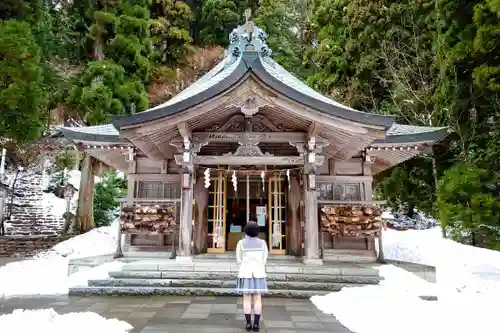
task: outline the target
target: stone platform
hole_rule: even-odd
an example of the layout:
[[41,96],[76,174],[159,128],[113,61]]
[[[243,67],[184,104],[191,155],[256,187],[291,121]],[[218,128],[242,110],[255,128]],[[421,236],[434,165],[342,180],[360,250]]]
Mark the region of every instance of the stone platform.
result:
[[[96,297],[60,296],[58,297],[28,298],[0,299],[0,315],[10,313],[16,309],[35,309],[52,308],[60,314],[90,311],[110,319],[114,318],[125,321],[134,327],[130,333],[245,333],[244,326],[244,317],[241,297],[177,297],[173,296],[143,297]],[[263,315],[261,321],[261,333],[349,333],[351,332],[332,316],[321,313],[309,300],[291,299],[281,299],[266,297],[263,301]]]
[[[70,295],[183,295],[206,296],[232,296],[237,295],[235,290],[238,267],[235,260],[214,255],[207,255],[195,258],[191,263],[180,262],[171,259],[153,258],[142,258],[132,262],[130,257],[120,271],[110,272],[110,278],[99,280],[90,280],[88,286],[70,288]],[[375,264],[337,263],[326,263],[321,266],[307,266],[294,257],[284,256],[271,256],[266,267],[268,278],[269,295],[275,297],[308,298],[314,295],[320,295],[339,290],[344,287],[360,286],[372,284],[377,284],[380,280]]]

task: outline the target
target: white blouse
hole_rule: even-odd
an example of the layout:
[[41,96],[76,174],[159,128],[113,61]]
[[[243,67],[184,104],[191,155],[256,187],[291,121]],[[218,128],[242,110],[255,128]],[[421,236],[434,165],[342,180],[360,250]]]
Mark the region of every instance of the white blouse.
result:
[[268,252],[267,243],[263,240],[259,239],[261,246],[256,248],[245,248],[243,239],[239,241],[236,248],[236,254],[237,262],[239,265],[238,278],[266,278],[266,272],[265,268],[267,261],[268,256]]

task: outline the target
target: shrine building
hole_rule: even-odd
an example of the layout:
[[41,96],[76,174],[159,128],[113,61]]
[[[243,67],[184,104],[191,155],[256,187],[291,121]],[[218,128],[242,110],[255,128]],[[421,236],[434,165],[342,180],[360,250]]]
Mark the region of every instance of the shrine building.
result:
[[127,234],[124,251],[175,251],[179,261],[189,261],[196,254],[233,251],[247,221],[255,220],[261,227],[260,237],[266,240],[271,254],[301,256],[306,264],[321,264],[325,252],[352,250],[374,252],[374,238],[379,236],[381,226],[380,207],[384,202],[373,201],[372,182],[376,174],[425,152],[447,135],[447,128],[423,127],[395,124],[393,116],[362,112],[343,105],[315,91],[273,60],[265,32],[249,20],[232,32],[226,57],[204,76],[167,102],[139,113],[112,117],[112,124],[83,127],[64,127],[60,130],[85,156],[77,217],[85,224],[92,218],[93,174],[100,163],[125,173],[128,183],[128,194],[122,204],[124,211],[129,213],[129,220],[123,217],[120,232]]

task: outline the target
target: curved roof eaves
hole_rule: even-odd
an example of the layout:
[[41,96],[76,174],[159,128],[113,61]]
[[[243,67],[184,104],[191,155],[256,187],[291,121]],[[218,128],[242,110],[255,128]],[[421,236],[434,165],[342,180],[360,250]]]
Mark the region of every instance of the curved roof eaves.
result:
[[259,57],[259,59],[252,68],[252,71],[262,80],[271,87],[286,96],[300,103],[311,107],[321,112],[347,120],[367,125],[380,126],[386,129],[390,128],[394,121],[395,116],[390,116],[380,115],[359,111],[343,105],[324,96],[293,75],[269,57],[263,59]]
[[144,122],[156,120],[176,113],[185,110],[198,104],[202,103],[211,98],[230,88],[234,85],[244,76],[248,69],[245,62],[241,61],[241,57],[237,60],[225,68],[227,59],[221,62],[211,71],[167,102],[142,112],[130,115],[116,116],[112,116],[112,122],[118,129],[123,126],[135,125]]
[[82,127],[60,127],[59,129],[62,133],[64,137],[68,139],[73,141],[94,142],[121,143],[125,143],[125,141],[120,138],[119,133],[116,129],[111,123],[106,125],[101,125]]
[[397,144],[417,142],[428,142],[432,143],[440,141],[445,138],[448,134],[448,127],[432,127],[420,126],[406,125],[394,124],[387,132],[385,139],[379,139],[374,141],[371,145],[382,144]]

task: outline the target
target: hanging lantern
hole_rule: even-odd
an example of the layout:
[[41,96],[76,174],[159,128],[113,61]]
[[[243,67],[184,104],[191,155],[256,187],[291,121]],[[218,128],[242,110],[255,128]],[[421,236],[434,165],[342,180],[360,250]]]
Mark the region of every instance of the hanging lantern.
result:
[[265,171],[262,171],[261,173],[262,189],[264,192],[265,190]]
[[232,181],[235,194],[237,191],[237,180],[236,173],[234,170],[232,176]]
[[205,188],[209,188],[210,186],[210,170],[211,169],[207,168],[204,173]]

